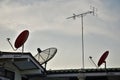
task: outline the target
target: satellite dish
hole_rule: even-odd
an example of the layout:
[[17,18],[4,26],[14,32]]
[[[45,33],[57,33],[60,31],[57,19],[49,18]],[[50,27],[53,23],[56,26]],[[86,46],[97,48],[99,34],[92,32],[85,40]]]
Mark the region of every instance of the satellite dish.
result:
[[[22,46],[22,53],[24,50],[24,44],[26,41],[29,35],[29,31],[28,30],[24,30],[24,31],[20,33],[18,37],[16,39],[14,44],[14,48],[10,41],[10,38],[7,38],[7,40],[14,51],[15,51]],[[16,49],[14,49],[15,46]]]
[[17,48],[18,48],[22,46],[22,44],[23,46],[26,41],[29,35],[29,31],[28,30],[24,30],[24,31],[20,33],[16,40],[14,45],[16,49]]
[[46,65],[48,61],[52,59],[55,55],[57,51],[57,49],[52,47],[53,48],[49,48],[42,51],[41,50],[40,48],[37,48],[38,54],[35,55],[35,57],[41,65],[44,64],[45,64],[45,69],[46,67]]
[[102,56],[100,58],[98,62],[98,67],[100,67],[104,62],[105,64],[105,69],[106,67],[106,63],[105,59],[106,59],[109,53],[109,51],[105,51],[107,52],[104,52]]

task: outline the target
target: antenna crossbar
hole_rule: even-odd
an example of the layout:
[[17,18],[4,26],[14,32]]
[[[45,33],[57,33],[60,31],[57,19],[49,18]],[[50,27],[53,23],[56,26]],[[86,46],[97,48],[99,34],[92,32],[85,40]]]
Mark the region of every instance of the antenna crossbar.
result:
[[80,17],[84,16],[88,14],[92,14],[92,12],[94,16],[94,9],[93,11],[89,11],[79,14],[75,15],[77,14],[73,14],[73,16],[68,17],[65,19],[70,19],[71,18],[76,19],[76,17]]

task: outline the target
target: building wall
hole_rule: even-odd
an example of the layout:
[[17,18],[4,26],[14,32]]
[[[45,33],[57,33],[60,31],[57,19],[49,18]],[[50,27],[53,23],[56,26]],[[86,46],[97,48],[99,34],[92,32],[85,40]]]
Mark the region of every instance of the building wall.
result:
[[[6,70],[14,73],[14,80],[21,80],[21,76],[19,70],[11,63],[13,62],[7,61],[6,61],[4,65],[5,66],[0,66],[2,67]],[[12,76],[12,74],[8,73],[8,75],[7,73],[8,77]],[[12,80],[11,78],[10,80]]]

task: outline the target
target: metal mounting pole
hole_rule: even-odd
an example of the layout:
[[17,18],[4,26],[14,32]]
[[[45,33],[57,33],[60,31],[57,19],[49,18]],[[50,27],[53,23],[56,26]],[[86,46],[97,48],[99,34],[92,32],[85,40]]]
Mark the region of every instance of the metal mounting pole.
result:
[[84,37],[83,24],[83,15],[81,15],[81,19],[82,31],[82,67],[84,70]]
[[104,61],[105,67],[105,71],[106,69],[106,61]]
[[22,46],[22,55],[24,52],[24,43]]

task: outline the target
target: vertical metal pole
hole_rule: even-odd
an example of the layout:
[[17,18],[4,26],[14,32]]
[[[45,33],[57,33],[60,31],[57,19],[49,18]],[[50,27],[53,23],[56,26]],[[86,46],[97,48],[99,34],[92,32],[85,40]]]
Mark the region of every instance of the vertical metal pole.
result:
[[24,43],[22,46],[22,55],[24,51]]
[[106,62],[107,61],[104,61],[105,67],[105,71],[107,74]]
[[84,37],[83,32],[84,34],[83,29],[83,14],[81,15],[81,19],[82,31],[82,67],[84,70]]
[[45,69],[46,71],[47,62],[45,62]]
[[105,67],[105,71],[106,69],[106,61],[104,61]]

